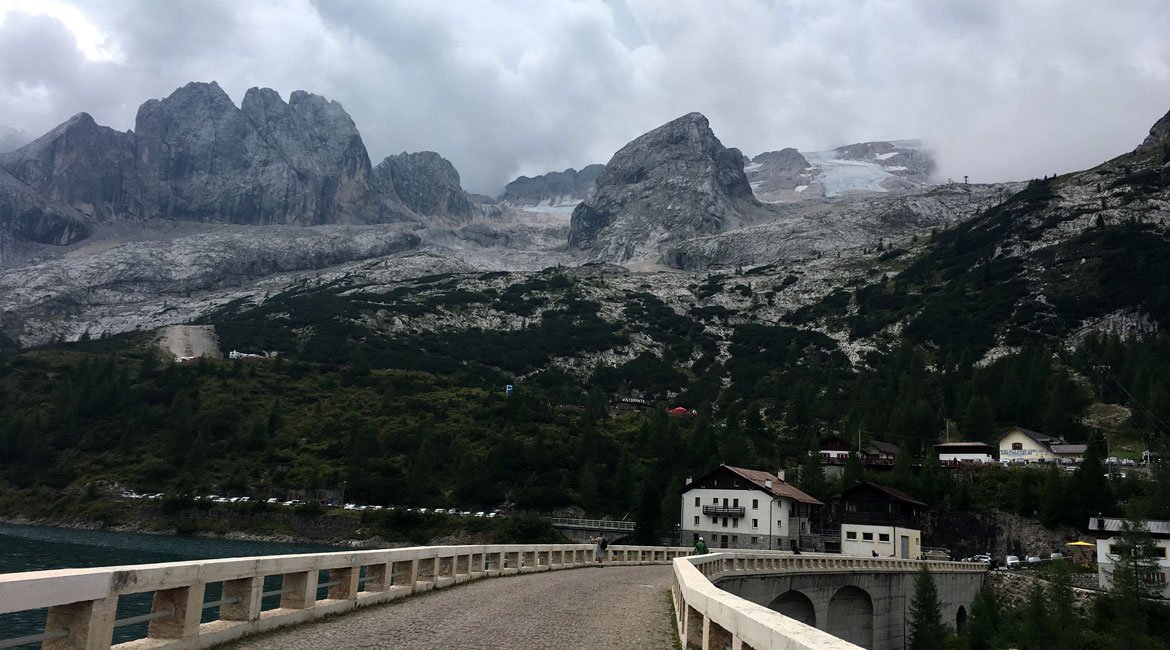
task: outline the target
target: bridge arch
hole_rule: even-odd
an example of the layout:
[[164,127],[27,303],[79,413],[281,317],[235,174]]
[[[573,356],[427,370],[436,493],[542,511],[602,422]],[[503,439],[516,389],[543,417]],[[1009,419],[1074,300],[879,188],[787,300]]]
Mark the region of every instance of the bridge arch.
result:
[[826,631],[833,635],[863,648],[872,649],[874,645],[874,608],[872,599],[868,592],[856,586],[843,586],[835,592],[829,602]]
[[958,635],[964,635],[967,630],[967,624],[968,614],[964,606],[960,605],[957,610],[955,620],[955,629]]
[[816,615],[813,603],[807,595],[797,590],[790,590],[777,597],[769,604],[769,608],[791,618],[816,628]]

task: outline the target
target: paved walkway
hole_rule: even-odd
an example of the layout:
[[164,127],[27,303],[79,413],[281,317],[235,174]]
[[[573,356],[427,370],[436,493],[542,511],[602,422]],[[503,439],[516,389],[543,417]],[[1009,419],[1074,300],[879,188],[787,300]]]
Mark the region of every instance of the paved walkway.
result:
[[444,650],[457,648],[471,650],[523,649],[574,650],[669,650],[673,643],[672,619],[669,601],[670,565],[571,569],[480,580],[398,600],[317,622],[289,627],[229,645],[233,650],[336,650],[340,648],[368,648],[406,650]]

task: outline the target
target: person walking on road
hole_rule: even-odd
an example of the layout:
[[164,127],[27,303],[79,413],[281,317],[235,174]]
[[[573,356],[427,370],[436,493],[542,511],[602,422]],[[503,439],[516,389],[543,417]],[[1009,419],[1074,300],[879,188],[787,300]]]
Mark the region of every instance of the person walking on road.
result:
[[702,537],[699,537],[694,545],[692,554],[697,555],[705,555],[709,552]]
[[599,530],[597,537],[591,537],[589,540],[595,544],[595,559],[599,566],[603,566],[602,562],[608,547],[608,542]]

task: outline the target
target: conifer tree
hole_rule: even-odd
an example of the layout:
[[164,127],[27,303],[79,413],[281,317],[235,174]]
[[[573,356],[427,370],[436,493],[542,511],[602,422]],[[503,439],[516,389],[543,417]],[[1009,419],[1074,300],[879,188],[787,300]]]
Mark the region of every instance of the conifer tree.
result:
[[941,607],[935,582],[927,566],[923,564],[915,581],[915,589],[911,604],[911,616],[912,620],[908,649],[913,650],[938,650],[945,648],[948,631],[941,619]]
[[976,597],[972,605],[968,639],[968,650],[991,650],[996,647],[996,642],[1000,632],[1001,624],[999,603],[994,590],[989,588],[984,588]]

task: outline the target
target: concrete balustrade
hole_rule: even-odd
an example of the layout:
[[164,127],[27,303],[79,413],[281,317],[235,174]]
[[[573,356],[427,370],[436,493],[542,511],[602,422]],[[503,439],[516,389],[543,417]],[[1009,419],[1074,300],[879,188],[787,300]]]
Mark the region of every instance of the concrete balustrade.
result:
[[701,556],[677,557],[673,560],[674,580],[672,592],[678,632],[684,649],[719,650],[729,647],[733,650],[860,650],[858,646],[768,608],[720,589],[715,583],[724,578],[747,575],[858,573],[914,573],[925,564],[935,574],[959,573],[964,574],[985,573],[988,568],[984,564],[875,558],[857,558],[837,555],[811,554],[796,555],[784,552],[722,550]]
[[[41,645],[46,650],[152,649],[157,650],[204,648],[249,634],[482,578],[595,565],[592,545],[568,544],[564,545],[499,545],[416,547],[399,549],[239,558],[84,569],[41,571],[0,575],[0,614],[48,608],[44,630],[50,638]],[[151,614],[139,618],[149,622],[145,639],[112,645],[118,598],[124,595],[153,592]],[[687,548],[612,546],[606,552],[608,564],[663,564],[690,552]],[[201,623],[205,600],[207,585],[221,584],[218,621]],[[281,589],[266,594],[263,589],[265,577],[281,576]],[[264,611],[263,596],[279,594],[279,606]]]

